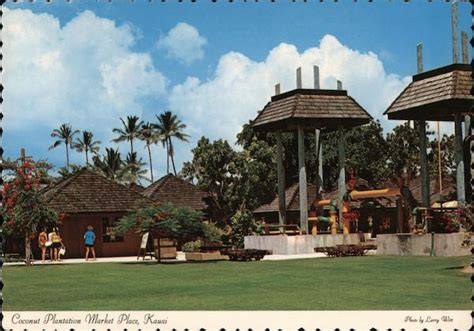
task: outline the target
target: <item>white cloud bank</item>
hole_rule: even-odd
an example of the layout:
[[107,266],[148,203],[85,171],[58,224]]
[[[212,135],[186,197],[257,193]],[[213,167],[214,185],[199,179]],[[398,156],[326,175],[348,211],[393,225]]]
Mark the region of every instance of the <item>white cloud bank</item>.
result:
[[207,39],[201,36],[196,28],[186,23],[179,23],[169,31],[167,35],[162,37],[158,40],[156,45],[158,49],[165,49],[168,57],[176,59],[184,64],[189,65],[198,60],[204,59],[204,51],[203,47],[207,44]]
[[325,35],[318,46],[299,52],[294,45],[283,43],[271,50],[264,61],[255,61],[238,52],[231,52],[221,57],[213,77],[205,83],[194,77],[189,77],[181,84],[174,86],[169,97],[170,109],[178,111],[195,136],[205,135],[214,138],[225,138],[233,142],[242,125],[255,118],[258,110],[262,109],[274,93],[274,84],[281,83],[282,92],[296,88],[295,69],[302,66],[303,74],[303,88],[313,88],[313,65],[319,66],[321,87],[325,89],[336,89],[336,79],[342,81],[344,89],[362,105],[374,118],[380,119],[385,128],[393,127],[397,122],[388,122],[381,114],[409,82],[410,78],[386,73],[378,56],[372,52],[364,53],[352,49],[338,41],[334,36]]
[[3,50],[4,54],[4,82],[6,87],[4,94],[5,125],[11,130],[32,127],[39,123],[54,128],[65,122],[70,122],[77,128],[96,130],[104,132],[111,130],[111,119],[118,120],[119,116],[143,113],[140,101],[143,97],[164,95],[165,91],[166,79],[154,66],[149,54],[135,52],[131,50],[136,38],[130,26],[126,24],[117,27],[114,21],[98,17],[91,11],[83,12],[61,27],[58,18],[48,14],[36,14],[28,10],[11,10],[4,8]]

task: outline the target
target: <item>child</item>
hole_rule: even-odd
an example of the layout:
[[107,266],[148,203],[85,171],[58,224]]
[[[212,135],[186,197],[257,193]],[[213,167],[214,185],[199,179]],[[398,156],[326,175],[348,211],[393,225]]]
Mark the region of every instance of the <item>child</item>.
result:
[[92,251],[93,259],[94,260],[96,260],[94,245],[96,237],[94,232],[93,231],[93,227],[90,225],[88,225],[87,230],[84,235],[84,242],[86,247],[86,251],[85,260],[88,261],[89,253],[89,251]]

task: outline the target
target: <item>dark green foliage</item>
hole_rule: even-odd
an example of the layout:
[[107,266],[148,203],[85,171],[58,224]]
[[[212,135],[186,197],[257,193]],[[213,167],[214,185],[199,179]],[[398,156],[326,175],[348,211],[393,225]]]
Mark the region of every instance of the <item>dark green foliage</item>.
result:
[[231,222],[232,231],[230,237],[232,244],[238,248],[244,248],[244,237],[251,235],[256,229],[256,225],[252,215],[250,211],[246,210],[238,210],[232,218],[232,224]]
[[120,219],[115,225],[117,235],[123,235],[128,231],[133,230],[138,233],[143,234],[149,232],[156,236],[165,236],[177,240],[179,245],[203,237],[204,233],[204,228],[202,223],[203,215],[202,213],[189,208],[181,207],[177,207],[169,203],[163,204],[158,206],[144,203],[143,205]]

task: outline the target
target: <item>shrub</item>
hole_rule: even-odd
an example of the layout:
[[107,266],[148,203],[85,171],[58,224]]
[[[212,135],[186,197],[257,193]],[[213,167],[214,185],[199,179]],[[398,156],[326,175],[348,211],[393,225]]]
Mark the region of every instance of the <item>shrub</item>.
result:
[[202,245],[202,242],[199,240],[195,241],[186,242],[186,243],[182,245],[182,251],[185,252],[195,252],[199,251]]
[[243,209],[245,210],[238,210],[233,216],[231,220],[232,222],[232,232],[230,236],[231,241],[233,245],[239,248],[244,248],[244,237],[252,234],[256,229],[256,224],[250,211]]
[[222,236],[226,233],[214,223],[210,222],[206,222],[208,223],[203,223],[203,240],[208,243],[220,243],[224,242]]

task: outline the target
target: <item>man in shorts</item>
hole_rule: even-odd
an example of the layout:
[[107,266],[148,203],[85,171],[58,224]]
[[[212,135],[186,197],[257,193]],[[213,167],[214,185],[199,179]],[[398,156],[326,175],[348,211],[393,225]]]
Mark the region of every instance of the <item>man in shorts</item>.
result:
[[89,257],[89,252],[92,251],[93,260],[96,260],[94,245],[96,237],[92,226],[88,224],[87,230],[84,235],[84,242],[86,247],[86,251],[85,260],[88,261]]

